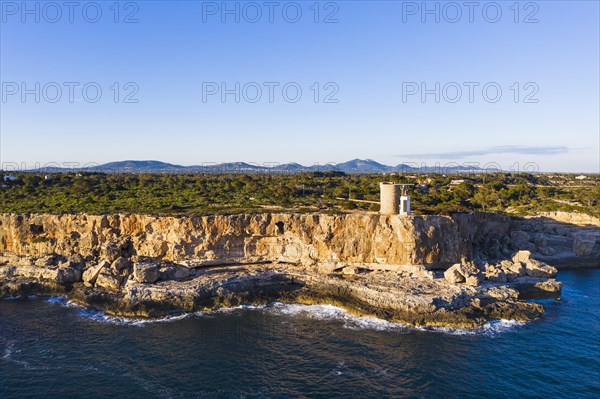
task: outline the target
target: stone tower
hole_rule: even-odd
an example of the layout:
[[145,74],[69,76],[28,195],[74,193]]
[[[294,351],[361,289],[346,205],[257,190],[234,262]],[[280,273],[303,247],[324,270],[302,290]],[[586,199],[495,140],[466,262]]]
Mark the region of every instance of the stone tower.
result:
[[400,185],[396,184],[392,182],[380,182],[380,214],[385,215],[395,215],[399,214],[400,200]]

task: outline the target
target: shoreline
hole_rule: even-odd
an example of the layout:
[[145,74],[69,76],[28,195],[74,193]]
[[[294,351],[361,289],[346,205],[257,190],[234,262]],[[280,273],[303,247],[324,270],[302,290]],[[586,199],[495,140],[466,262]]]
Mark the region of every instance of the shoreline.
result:
[[177,312],[210,311],[244,304],[262,306],[271,302],[337,306],[352,314],[415,326],[477,328],[492,320],[528,321],[543,316],[544,306],[527,300],[542,297],[559,298],[562,284],[554,279],[558,266],[573,265],[572,259],[581,260],[580,265],[598,265],[600,228],[542,219],[513,219],[503,215],[470,213],[451,216],[385,216],[366,214],[337,215],[267,214],[191,218],[155,217],[143,215],[0,215],[0,296],[51,294],[64,295],[75,302],[119,317],[158,317]]

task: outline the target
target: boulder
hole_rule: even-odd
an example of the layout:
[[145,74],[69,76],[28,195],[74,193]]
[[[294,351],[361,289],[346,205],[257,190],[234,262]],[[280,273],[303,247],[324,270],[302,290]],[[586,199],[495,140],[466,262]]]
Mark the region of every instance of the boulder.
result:
[[481,273],[476,273],[470,275],[465,278],[465,285],[475,286],[479,286],[480,285],[484,278],[483,274]]
[[337,269],[340,267],[335,263],[333,262],[325,262],[323,263],[319,263],[317,267],[319,272],[322,273],[327,274],[332,273]]
[[485,278],[486,279],[491,281],[504,283],[507,282],[507,278],[506,274],[500,267],[490,266],[486,266],[484,274]]
[[101,258],[107,259],[109,262],[113,262],[119,258],[120,256],[120,251],[116,243],[111,243],[104,245],[101,249],[100,254]]
[[81,270],[74,267],[58,267],[55,281],[59,284],[66,284],[73,283],[77,282],[81,280],[82,276]]
[[127,258],[123,257],[118,257],[111,265],[111,269],[115,271],[116,272],[120,273],[124,271],[130,271],[131,268],[131,264]]
[[144,283],[154,283],[159,277],[159,268],[157,265],[149,263],[135,263],[133,267],[133,277],[137,282]]
[[507,276],[514,273],[515,277],[521,277],[526,275],[526,271],[524,263],[520,261],[514,261],[512,262],[507,260],[503,260],[500,265]]
[[110,265],[108,261],[101,261],[98,265],[87,268],[83,273],[82,278],[86,286],[91,287],[94,285],[100,272],[104,269],[109,267]]
[[39,258],[34,261],[34,265],[36,266],[43,267],[50,266],[58,264],[59,258],[55,255],[48,255]]
[[122,282],[122,277],[117,275],[112,274],[108,269],[103,269],[98,275],[95,284],[96,287],[101,287],[105,288],[109,290],[115,291],[119,290],[120,286]]
[[183,279],[187,278],[192,274],[190,270],[190,269],[183,267],[176,267],[173,273],[173,278],[176,279]]
[[78,264],[82,265],[86,262],[85,261],[84,257],[80,254],[76,253],[68,257],[68,261],[72,263],[73,264]]
[[527,250],[521,250],[517,252],[516,252],[512,259],[514,263],[522,262],[526,262],[530,260],[531,258],[531,252]]
[[547,280],[541,281],[535,284],[535,287],[541,290],[548,292],[560,292],[562,288],[562,283],[554,279],[549,279]]
[[178,280],[187,278],[195,272],[186,267],[180,266],[168,266],[164,267],[159,267],[159,280]]
[[550,278],[556,276],[557,270],[555,267],[547,265],[534,259],[530,259],[525,265],[526,271],[526,275],[531,277],[542,278]]
[[483,281],[484,277],[480,270],[476,266],[473,262],[464,262],[455,264],[444,272],[445,279],[452,283],[464,283],[467,285],[471,285],[475,286],[480,284]]
[[352,275],[356,274],[357,270],[355,267],[347,266],[342,269],[342,273],[345,275]]
[[465,282],[465,278],[462,273],[461,271],[462,265],[458,263],[452,266],[444,272],[444,278],[449,282],[454,284],[458,283],[462,283]]

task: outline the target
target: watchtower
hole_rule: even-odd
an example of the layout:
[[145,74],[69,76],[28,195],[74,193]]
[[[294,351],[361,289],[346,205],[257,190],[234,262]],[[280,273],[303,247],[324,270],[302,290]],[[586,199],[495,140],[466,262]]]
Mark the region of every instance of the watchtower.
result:
[[395,215],[399,214],[400,196],[400,185],[396,184],[392,182],[380,182],[380,214],[385,215]]

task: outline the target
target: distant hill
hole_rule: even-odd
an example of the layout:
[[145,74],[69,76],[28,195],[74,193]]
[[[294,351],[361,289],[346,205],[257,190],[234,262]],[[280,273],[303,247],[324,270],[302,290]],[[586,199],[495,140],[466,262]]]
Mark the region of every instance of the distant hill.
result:
[[445,168],[439,167],[419,167],[402,164],[391,166],[379,163],[373,160],[354,159],[343,163],[306,166],[296,163],[262,165],[243,162],[218,163],[206,163],[201,165],[185,166],[167,163],[154,160],[129,160],[112,162],[100,165],[82,168],[71,168],[49,167],[31,170],[30,172],[56,173],[61,172],[93,172],[116,173],[296,173],[322,171],[337,171],[350,174],[365,173],[425,173],[459,173],[484,171],[480,169],[456,165]]

